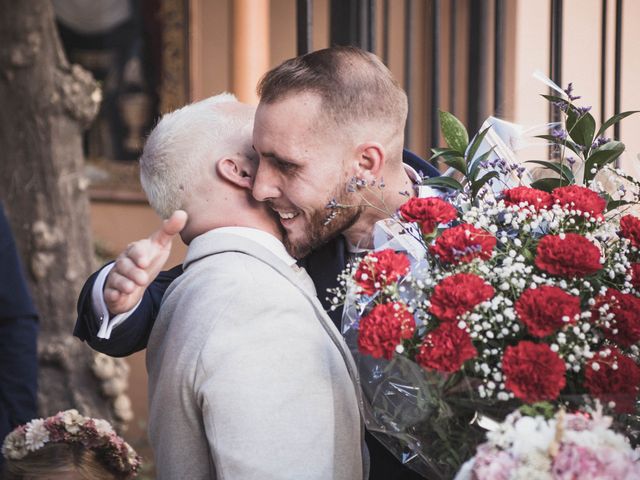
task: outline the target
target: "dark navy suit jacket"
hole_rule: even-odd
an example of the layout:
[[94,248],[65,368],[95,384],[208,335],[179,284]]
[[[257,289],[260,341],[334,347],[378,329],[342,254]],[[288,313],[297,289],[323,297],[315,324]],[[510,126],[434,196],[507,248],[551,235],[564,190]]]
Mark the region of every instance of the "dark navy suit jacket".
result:
[[[92,348],[112,356],[125,356],[145,348],[164,293],[170,283],[182,273],[182,266],[177,266],[172,269],[161,273],[148,288],[139,307],[124,323],[114,329],[109,340],[101,340],[96,337],[100,324],[93,311],[91,293],[97,272],[90,277],[82,289],[78,303],[78,317],[74,331],[74,335],[87,342]],[[335,324],[340,330],[341,311],[330,311],[326,293],[327,289],[337,287],[337,278],[346,265],[346,246],[344,237],[340,236],[315,251],[299,262],[305,267],[313,280],[319,297]],[[421,477],[404,467],[376,440],[368,436],[366,440],[371,458],[371,480],[417,479]],[[414,154],[404,150],[403,161],[424,176],[438,176],[439,171]]]
[[[18,256],[11,230],[1,205],[0,206],[0,414],[0,443],[13,428],[34,418],[37,412],[36,404],[37,376],[37,336],[38,326],[36,310],[30,296]],[[0,454],[0,468],[2,463],[2,458]]]

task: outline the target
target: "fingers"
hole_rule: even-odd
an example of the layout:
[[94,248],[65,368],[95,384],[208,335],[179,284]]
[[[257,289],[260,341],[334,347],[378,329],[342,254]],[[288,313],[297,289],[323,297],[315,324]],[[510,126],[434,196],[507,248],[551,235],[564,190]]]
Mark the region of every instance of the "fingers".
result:
[[149,262],[144,249],[135,247],[135,244],[134,247],[128,250],[125,256],[121,256],[115,261],[114,272],[115,272],[125,279],[120,283],[125,284],[124,280],[127,280],[139,286],[146,287],[149,282],[149,275],[145,269]]
[[[124,257],[129,259],[140,269],[147,269],[150,265],[155,257],[158,253],[158,249],[148,238],[131,243],[118,259],[119,260]],[[126,275],[126,269],[122,273]],[[130,277],[134,280],[136,278]]]
[[114,269],[109,274],[106,281],[105,286],[105,290],[108,288],[119,292],[123,294],[130,294],[134,292],[138,285],[130,279],[120,274]]
[[114,306],[119,305],[121,299],[125,296],[119,291],[105,286],[103,294],[104,300],[108,307],[110,312],[115,313],[122,313],[114,310]]
[[162,247],[169,247],[174,236],[184,229],[187,221],[187,213],[182,210],[176,210],[169,218],[163,221],[162,227],[151,235],[150,240],[158,244]]
[[108,275],[103,293],[104,299],[108,309],[113,314],[117,314],[126,312],[133,308],[141,298],[144,292],[144,287],[138,285],[133,281],[119,273],[115,267]]
[[170,218],[164,221],[162,227],[148,238],[131,243],[117,259],[113,268],[107,277],[103,293],[104,299],[110,312],[114,314],[126,312],[135,306],[142,296],[146,288],[157,275],[167,259],[170,252],[172,238],[183,229],[186,224],[187,218],[186,212],[178,210],[172,214]]

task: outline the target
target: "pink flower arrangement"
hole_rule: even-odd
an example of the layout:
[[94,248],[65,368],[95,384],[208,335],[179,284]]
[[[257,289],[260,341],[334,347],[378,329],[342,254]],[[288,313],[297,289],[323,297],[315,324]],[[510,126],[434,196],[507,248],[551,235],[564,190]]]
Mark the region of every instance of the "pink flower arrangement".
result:
[[495,430],[488,433],[488,441],[479,446],[475,457],[464,465],[455,480],[488,480],[522,478],[529,478],[557,480],[572,480],[586,478],[628,480],[640,478],[640,451],[632,449],[626,437],[611,430],[611,418],[603,416],[599,410],[589,416],[582,413],[566,413],[561,410],[551,419],[523,416],[518,412],[512,414]]

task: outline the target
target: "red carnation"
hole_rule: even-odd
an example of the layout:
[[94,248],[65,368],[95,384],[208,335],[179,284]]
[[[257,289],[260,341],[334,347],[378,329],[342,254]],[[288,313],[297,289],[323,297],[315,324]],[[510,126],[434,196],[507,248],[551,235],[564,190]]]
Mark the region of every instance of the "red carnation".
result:
[[616,411],[623,413],[633,413],[635,409],[635,404],[640,384],[640,370],[634,361],[622,353],[616,347],[608,347],[597,354],[585,365],[585,388],[593,395],[606,402],[612,401],[616,402]]
[[633,263],[630,268],[631,282],[634,288],[639,289],[640,289],[640,263]]
[[540,338],[550,335],[562,327],[565,323],[562,317],[568,317],[572,323],[575,316],[580,314],[580,298],[566,293],[563,289],[553,286],[542,286],[537,288],[525,290],[515,304],[515,308],[521,320],[531,334]]
[[490,258],[496,245],[496,238],[490,233],[482,229],[475,228],[472,224],[461,224],[444,231],[441,236],[437,238],[434,245],[430,247],[431,253],[437,255],[443,263],[452,263],[469,262],[475,258],[480,258],[485,260]]
[[377,305],[366,315],[360,321],[358,335],[358,345],[360,352],[371,355],[375,358],[383,357],[390,361],[394,353],[396,347],[404,339],[412,338],[415,330],[415,321],[405,304],[397,302],[391,302]]
[[[623,293],[609,287],[604,295],[601,295],[596,298],[596,303],[592,309],[593,317],[592,317],[603,331],[606,337],[624,347],[628,347],[640,341],[640,299],[630,294]],[[612,313],[613,318],[606,318]]]
[[620,235],[625,238],[631,240],[631,245],[637,248],[640,248],[640,219],[634,216],[630,215],[626,215],[621,218],[620,223]]
[[453,220],[457,217],[457,211],[450,203],[436,197],[418,198],[413,197],[400,208],[400,213],[403,218],[410,222],[415,222],[419,224],[423,233],[427,235],[433,232],[436,227],[440,224],[449,222]]
[[429,311],[441,321],[446,322],[454,322],[458,316],[470,311],[482,302],[492,298],[495,292],[493,287],[485,282],[482,278],[474,274],[458,273],[444,279],[436,286],[430,299],[431,305]]
[[407,273],[409,269],[410,265],[408,258],[403,253],[397,253],[390,248],[380,251],[367,254],[361,261],[355,274],[355,280],[365,294],[372,295],[386,286],[391,284]]
[[578,210],[584,213],[587,212],[591,215],[597,217],[601,217],[606,207],[606,201],[591,189],[576,185],[570,185],[557,188],[553,190],[552,195],[554,202],[565,208]]
[[505,383],[506,388],[512,391],[516,397],[528,403],[556,399],[566,384],[565,373],[565,365],[561,358],[545,344],[538,344],[528,341],[522,341],[516,346],[507,347],[502,361],[504,374],[506,378]]
[[552,203],[552,198],[550,194],[541,190],[523,186],[513,188],[503,191],[503,198],[506,205],[520,205],[525,203],[538,209],[543,209],[551,207]]
[[427,369],[453,373],[459,370],[464,362],[476,356],[477,352],[471,341],[469,334],[454,323],[443,323],[425,336],[417,354],[415,359],[418,364]]
[[593,274],[602,269],[600,262],[600,249],[581,234],[568,233],[563,236],[547,235],[541,239],[538,245],[535,263],[538,268],[550,274],[569,277],[581,277]]

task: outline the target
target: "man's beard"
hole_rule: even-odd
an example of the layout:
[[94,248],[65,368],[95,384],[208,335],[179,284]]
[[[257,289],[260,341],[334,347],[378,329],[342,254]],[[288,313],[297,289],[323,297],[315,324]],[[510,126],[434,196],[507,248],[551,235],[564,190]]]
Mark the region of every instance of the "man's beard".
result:
[[330,208],[324,207],[313,212],[306,226],[306,237],[295,243],[292,243],[287,235],[284,236],[284,244],[288,252],[295,258],[300,259],[304,257],[314,250],[325,244],[355,224],[364,210],[364,206],[360,205],[360,198],[356,195],[348,193],[345,188],[340,188],[341,194],[333,198],[338,207]]

